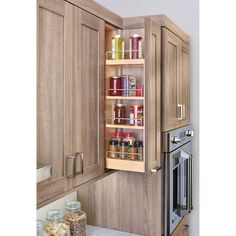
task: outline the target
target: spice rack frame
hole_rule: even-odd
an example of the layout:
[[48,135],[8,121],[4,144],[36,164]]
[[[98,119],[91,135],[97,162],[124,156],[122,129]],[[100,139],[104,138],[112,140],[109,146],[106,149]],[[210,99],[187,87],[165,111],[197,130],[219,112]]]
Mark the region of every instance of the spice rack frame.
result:
[[[144,105],[145,99],[145,92],[143,96],[109,96],[109,78],[112,76],[119,75],[128,74],[136,78],[141,84],[145,84],[145,59],[128,59],[130,58],[116,60],[114,59],[110,59],[108,55],[112,52],[111,49],[111,40],[117,32],[115,28],[112,31],[110,27],[109,29],[105,31],[105,39],[106,43],[105,52],[106,57],[105,60],[105,87],[106,85],[105,94],[105,138],[106,168],[109,169],[123,170],[127,171],[140,172],[145,173],[145,116],[144,119],[144,126],[140,126],[124,124],[115,124],[111,122],[108,122],[108,120],[112,120],[114,107],[115,103],[125,103],[128,105],[133,105],[135,104]],[[143,137],[138,141],[143,141],[143,153],[142,160],[132,160],[126,159],[110,158],[108,154],[109,152],[109,142],[115,131],[121,131],[125,132],[130,131],[135,131],[138,137]],[[120,34],[125,38],[125,48],[128,48],[129,43],[128,41],[129,37],[135,33],[131,30],[126,30],[122,32],[118,32]],[[138,34],[144,38],[144,29],[138,29]]]

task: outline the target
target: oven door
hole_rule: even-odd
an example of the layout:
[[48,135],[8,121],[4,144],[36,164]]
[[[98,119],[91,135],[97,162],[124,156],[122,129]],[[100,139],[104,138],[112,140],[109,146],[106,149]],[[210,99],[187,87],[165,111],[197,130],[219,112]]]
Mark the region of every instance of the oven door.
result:
[[166,176],[168,192],[169,193],[167,206],[168,210],[168,217],[167,222],[169,223],[168,230],[170,235],[174,230],[182,218],[184,216],[190,213],[192,209],[192,162],[191,145],[191,141],[171,153],[168,154],[166,161],[166,172],[167,170]]

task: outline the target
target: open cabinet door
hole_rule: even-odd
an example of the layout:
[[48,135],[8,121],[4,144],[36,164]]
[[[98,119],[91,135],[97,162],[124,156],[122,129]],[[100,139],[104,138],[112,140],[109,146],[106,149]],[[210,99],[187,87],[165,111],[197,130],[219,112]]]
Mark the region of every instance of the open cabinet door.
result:
[[147,172],[145,173],[156,172],[160,166],[161,146],[161,92],[160,71],[161,63],[160,59],[161,53],[161,29],[159,24],[153,21],[149,18],[145,18],[145,43],[146,41],[145,50],[145,113],[145,150],[146,162],[145,167]]

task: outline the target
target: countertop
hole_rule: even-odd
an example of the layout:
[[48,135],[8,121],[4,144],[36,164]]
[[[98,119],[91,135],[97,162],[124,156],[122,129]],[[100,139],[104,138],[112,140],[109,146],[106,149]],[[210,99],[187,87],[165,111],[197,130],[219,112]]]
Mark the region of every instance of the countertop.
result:
[[88,236],[142,236],[142,235],[127,233],[128,232],[123,232],[115,230],[105,228],[89,225],[87,225],[87,230]]

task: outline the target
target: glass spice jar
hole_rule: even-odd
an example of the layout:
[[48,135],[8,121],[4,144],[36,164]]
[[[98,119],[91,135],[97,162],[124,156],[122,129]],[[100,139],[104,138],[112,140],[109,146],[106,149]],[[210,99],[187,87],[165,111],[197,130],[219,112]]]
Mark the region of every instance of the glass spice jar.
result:
[[110,84],[109,95],[112,96],[122,96],[122,80],[120,76],[114,76],[110,77]]
[[125,141],[129,143],[129,145],[133,145],[132,144],[135,140],[134,134],[132,133],[125,133],[123,134],[124,138],[123,141]]
[[86,228],[87,220],[86,213],[81,210],[81,203],[77,201],[69,200],[65,202],[65,215],[64,219],[70,224],[70,235],[73,236],[86,236]]
[[119,154],[121,159],[127,159],[128,146],[128,142],[124,141],[121,141],[119,145],[119,150],[120,154]]
[[129,158],[131,160],[137,160],[137,149],[135,141],[131,146],[130,144],[129,153],[130,151]]
[[143,160],[143,142],[141,141],[136,141],[135,144],[136,144],[137,152],[138,156],[137,154],[137,159],[141,161]]
[[114,110],[114,123],[117,124],[125,124],[126,122],[125,117],[126,119],[126,105],[124,104],[116,104]]
[[47,214],[47,222],[45,226],[46,236],[70,236],[70,230],[69,223],[64,220],[64,213],[62,210],[58,209],[53,209],[55,210],[50,210]]
[[37,220],[37,226],[36,224],[37,230],[37,236],[44,236],[44,222],[40,220]]
[[118,141],[111,140],[110,143],[109,147],[110,153],[109,157],[112,158],[117,158],[117,153]]
[[121,132],[115,132],[113,137],[112,138],[113,141],[118,141],[118,142],[122,141],[123,137],[123,133]]

